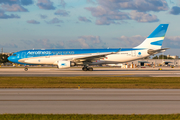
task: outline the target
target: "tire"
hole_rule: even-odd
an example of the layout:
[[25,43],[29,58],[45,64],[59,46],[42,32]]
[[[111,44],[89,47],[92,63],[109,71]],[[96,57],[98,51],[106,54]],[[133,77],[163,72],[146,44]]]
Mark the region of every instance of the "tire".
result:
[[93,68],[91,67],[87,70],[92,71],[93,71]]
[[28,68],[24,68],[25,71],[28,71]]
[[83,67],[82,69],[83,71],[87,71],[88,70],[87,67]]

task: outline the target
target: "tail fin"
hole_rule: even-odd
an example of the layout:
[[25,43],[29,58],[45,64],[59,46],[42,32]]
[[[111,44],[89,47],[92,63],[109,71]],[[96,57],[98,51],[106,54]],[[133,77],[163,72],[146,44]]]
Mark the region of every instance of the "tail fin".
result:
[[168,27],[168,24],[160,24],[146,39],[138,46],[134,48],[142,48],[157,49],[161,49],[162,44]]

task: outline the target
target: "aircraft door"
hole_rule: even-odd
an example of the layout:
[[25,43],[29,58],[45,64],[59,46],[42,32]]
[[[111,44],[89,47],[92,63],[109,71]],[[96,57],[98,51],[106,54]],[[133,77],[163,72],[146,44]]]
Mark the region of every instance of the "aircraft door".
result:
[[136,57],[136,51],[131,51],[131,55],[132,57]]
[[21,58],[26,58],[26,52],[22,52],[21,54]]

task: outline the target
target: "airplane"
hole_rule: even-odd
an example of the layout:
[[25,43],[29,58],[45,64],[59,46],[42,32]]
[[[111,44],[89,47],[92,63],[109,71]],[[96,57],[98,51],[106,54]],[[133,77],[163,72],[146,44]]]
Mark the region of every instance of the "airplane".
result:
[[[60,69],[72,67],[72,66],[83,65],[82,71],[93,71],[93,68],[88,66],[94,65],[105,64],[115,64],[127,62],[135,60],[144,58],[165,51],[170,48],[161,48],[167,29],[169,24],[160,24],[141,44],[135,47],[131,48],[121,48],[93,49],[41,49],[25,50],[13,53],[9,58],[8,56],[8,60],[14,63],[28,65],[55,65]],[[25,67],[25,71],[29,70],[27,69],[29,68]]]

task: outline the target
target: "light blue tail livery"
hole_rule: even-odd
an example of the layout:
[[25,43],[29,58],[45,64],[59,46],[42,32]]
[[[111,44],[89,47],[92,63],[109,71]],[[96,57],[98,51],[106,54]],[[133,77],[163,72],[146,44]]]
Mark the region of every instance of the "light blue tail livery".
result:
[[168,24],[161,24],[147,37],[150,38],[162,37],[166,37],[165,36],[168,26]]
[[160,49],[162,45],[164,39],[168,26],[168,24],[160,24],[146,39],[138,46],[135,48],[141,48],[156,49]]

